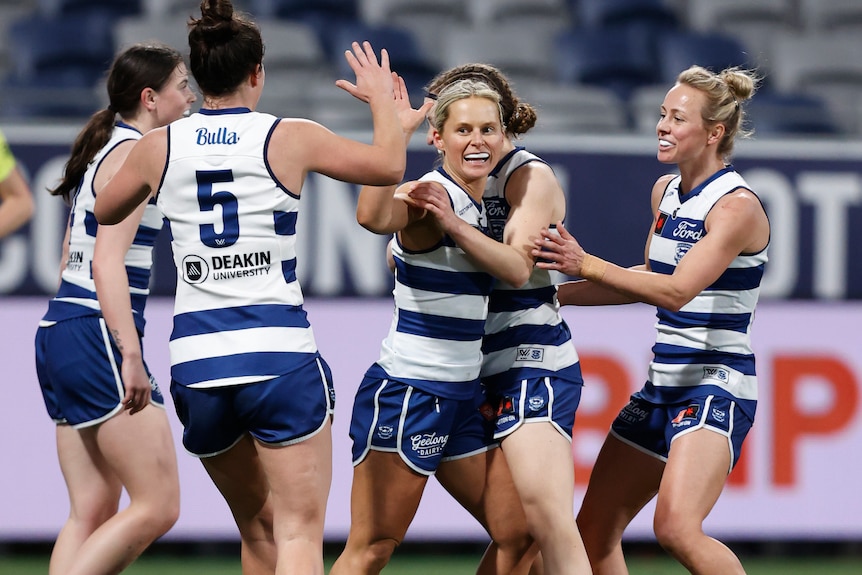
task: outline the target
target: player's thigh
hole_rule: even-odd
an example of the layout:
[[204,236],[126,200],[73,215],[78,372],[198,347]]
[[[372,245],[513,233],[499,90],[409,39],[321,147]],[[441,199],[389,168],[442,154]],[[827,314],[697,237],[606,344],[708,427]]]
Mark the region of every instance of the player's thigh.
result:
[[116,512],[122,488],[119,478],[115,475],[102,454],[95,446],[95,430],[90,428],[79,431],[66,424],[57,425],[56,434],[58,457],[60,465],[69,494],[72,512],[80,516],[95,514],[111,514]]
[[259,441],[255,442],[258,456],[270,487],[276,521],[283,524],[291,524],[300,529],[317,525],[322,530],[326,502],[331,485],[332,469],[332,445],[331,426],[327,418],[319,431],[297,443],[281,446],[268,445]]
[[215,456],[202,458],[201,462],[215,485],[226,501],[241,528],[244,522],[257,517],[271,505],[269,501],[269,484],[258,455],[253,439],[246,433],[230,449]]
[[609,434],[606,438],[594,465],[578,517],[578,525],[585,538],[590,531],[609,535],[620,536],[625,527],[633,518],[657,493],[665,463],[653,454],[648,453]]
[[700,524],[714,506],[724,487],[730,466],[731,454],[727,437],[708,428],[702,428],[690,433],[676,437],[673,441],[659,491],[656,512],[656,523],[664,519],[679,518]]
[[416,472],[407,465],[398,453],[371,450],[354,469],[351,497],[351,527],[350,538],[360,544],[366,545],[386,539],[401,542],[416,512],[429,476]]
[[179,482],[175,447],[165,408],[151,403],[141,411],[132,415],[124,411],[100,425],[96,434],[98,447],[133,499],[147,497],[166,502],[179,499]]

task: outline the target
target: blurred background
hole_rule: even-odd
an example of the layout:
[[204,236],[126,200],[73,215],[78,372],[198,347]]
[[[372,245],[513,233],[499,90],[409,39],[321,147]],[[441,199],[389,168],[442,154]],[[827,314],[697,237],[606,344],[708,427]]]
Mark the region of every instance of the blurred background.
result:
[[[567,224],[586,249],[620,265],[640,264],[649,220],[649,190],[656,177],[669,169],[655,162],[655,127],[662,98],[680,71],[695,63],[717,71],[731,65],[758,69],[764,82],[746,110],[755,137],[738,142],[733,163],[764,201],[772,224],[772,244],[753,337],[761,389],[760,407],[740,463],[707,525],[712,533],[751,555],[838,557],[852,565],[846,573],[862,573],[862,503],[857,486],[862,478],[862,335],[862,44],[862,0],[235,0],[260,25],[266,47],[266,85],[258,110],[282,116],[306,116],[350,137],[370,139],[371,117],[367,107],[334,86],[335,79],[352,77],[342,55],[352,40],[370,40],[376,49],[386,48],[417,104],[427,81],[440,70],[476,60],[497,65],[509,76],[519,96],[537,108],[539,121],[522,142],[553,165],[569,197]],[[0,0],[0,125],[31,184],[38,208],[31,224],[0,242],[0,356],[6,369],[0,434],[5,463],[0,474],[0,573],[4,556],[48,549],[69,510],[55,457],[52,425],[44,412],[33,365],[33,334],[56,285],[67,207],[44,191],[59,179],[72,140],[91,114],[105,106],[104,73],[117,50],[136,42],[160,40],[187,53],[185,21],[199,12],[197,0]],[[336,550],[349,529],[350,456],[347,429],[353,393],[365,369],[374,361],[391,318],[391,279],[382,253],[387,239],[364,232],[354,221],[356,187],[311,174],[303,191],[298,270],[321,351],[333,367],[338,395],[334,479],[327,522],[327,540]],[[654,309],[638,305],[615,309],[566,309],[587,382],[573,440],[580,495],[606,428],[631,391],[642,386],[653,338]],[[183,505],[180,521],[161,543],[199,553],[234,552],[236,539],[230,515],[196,460],[179,450]],[[467,551],[476,561],[487,538],[433,481],[407,540],[413,545]],[[167,238],[162,234],[156,253],[146,341],[147,362],[164,389],[169,383],[167,349],[175,276]],[[407,178],[423,174],[436,159],[419,133],[411,144]],[[637,518],[625,540],[632,549],[648,550],[652,537],[649,508]],[[179,447],[179,426],[168,406]]]

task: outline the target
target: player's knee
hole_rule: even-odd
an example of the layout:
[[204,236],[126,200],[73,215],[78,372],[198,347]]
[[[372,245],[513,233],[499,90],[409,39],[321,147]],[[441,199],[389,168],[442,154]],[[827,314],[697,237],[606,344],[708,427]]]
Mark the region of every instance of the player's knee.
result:
[[179,501],[174,502],[167,500],[155,505],[142,505],[141,522],[141,530],[148,535],[154,540],[163,535],[172,528],[177,521],[179,517],[180,510]]
[[526,524],[513,525],[508,523],[492,530],[490,534],[494,542],[502,552],[516,556],[522,556],[528,552],[534,543],[534,540],[528,529]]
[[700,531],[700,527],[681,520],[671,514],[666,514],[656,513],[654,520],[654,530],[657,541],[666,551],[677,557],[685,554],[687,549],[692,545],[692,541]]
[[582,508],[575,521],[588,556],[591,561],[608,556],[621,544],[621,532],[616,529],[611,529]]
[[393,539],[379,539],[373,542],[365,548],[361,554],[361,560],[366,569],[374,572],[378,572],[384,568],[389,562],[394,551],[399,543]]

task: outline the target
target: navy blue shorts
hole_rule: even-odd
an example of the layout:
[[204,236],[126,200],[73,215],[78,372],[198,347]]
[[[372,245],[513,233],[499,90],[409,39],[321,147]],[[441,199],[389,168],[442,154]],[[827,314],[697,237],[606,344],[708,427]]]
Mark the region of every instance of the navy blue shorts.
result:
[[394,380],[364,377],[355,397],[350,433],[353,443],[353,464],[358,465],[370,450],[396,452],[411,469],[423,475],[433,475],[441,462],[475,455],[496,446],[491,436],[491,429],[478,410],[485,399],[478,385],[472,399],[458,400],[439,397],[412,386]]
[[194,456],[202,458],[214,456],[229,450],[247,433],[266,445],[281,446],[302,442],[321,430],[334,411],[335,395],[330,368],[321,356],[317,357],[288,374],[262,381],[238,385],[201,388],[187,387],[172,381],[171,392],[178,417],[184,427],[182,442],[186,450]]
[[[76,428],[81,428],[99,424],[123,410],[122,400],[126,393],[120,376],[122,358],[111,337],[103,318],[99,316],[86,316],[61,321],[49,326],[40,326],[36,332],[35,343],[36,373],[48,414],[57,424],[66,423]],[[164,399],[154,379],[145,364],[152,388],[151,403],[163,407]]]
[[754,422],[739,409],[734,401],[722,396],[708,395],[693,398],[681,403],[671,404],[656,404],[645,400],[635,394],[620,412],[611,427],[611,433],[622,441],[640,450],[653,455],[666,462],[671,444],[675,438],[699,429],[708,429],[727,437],[731,460],[730,472],[738,460],[743,442]]
[[486,418],[494,422],[495,428],[494,435],[495,439],[501,439],[510,434],[526,422],[531,421],[548,421],[565,437],[571,442],[576,411],[579,405],[583,383],[553,376],[531,378],[513,382],[510,386],[504,388],[499,385],[486,389],[487,404],[483,409]]

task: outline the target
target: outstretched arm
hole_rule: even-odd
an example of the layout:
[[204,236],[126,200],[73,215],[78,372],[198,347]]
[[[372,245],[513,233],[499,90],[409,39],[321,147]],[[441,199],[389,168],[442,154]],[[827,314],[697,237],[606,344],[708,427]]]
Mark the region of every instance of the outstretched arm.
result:
[[[768,241],[769,228],[765,213],[757,198],[746,190],[738,190],[719,201],[708,217],[706,223],[708,233],[689,250],[670,275],[649,271],[646,265],[632,268],[623,268],[585,252],[575,238],[559,225],[560,238],[544,231],[533,252],[536,257],[545,260],[536,264],[542,268],[560,271],[569,275],[578,276],[614,292],[629,300],[647,303],[670,310],[677,311],[715,281],[728,267],[735,257],[744,252],[755,252],[763,249]],[[566,304],[590,301],[597,302],[599,292],[571,286],[563,291]]]

